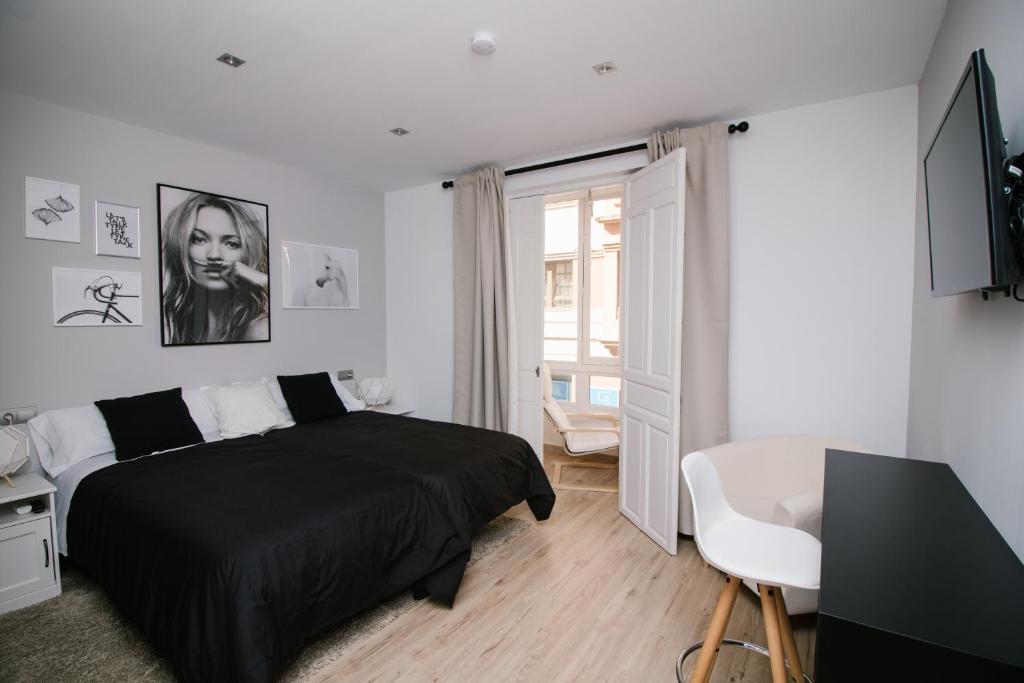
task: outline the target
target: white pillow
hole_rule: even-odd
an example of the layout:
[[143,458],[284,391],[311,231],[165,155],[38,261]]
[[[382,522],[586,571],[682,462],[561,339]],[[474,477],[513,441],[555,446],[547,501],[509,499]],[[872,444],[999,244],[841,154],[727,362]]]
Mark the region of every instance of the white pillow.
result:
[[220,440],[220,435],[218,421],[209,403],[204,396],[201,388],[182,390],[182,398],[186,405],[193,420],[206,442]]
[[279,384],[276,380],[270,380],[265,377],[261,377],[260,382],[266,383],[271,392],[275,402],[278,407],[288,420],[294,420],[291,413],[286,400],[284,397]]
[[256,434],[263,434],[270,430],[295,425],[294,421],[288,419],[278,407],[267,382],[246,382],[224,386],[212,386],[202,387],[203,393],[217,419],[220,435],[225,438],[233,438]]
[[56,477],[72,465],[94,456],[115,450],[104,416],[94,404],[78,407],[48,411],[30,420],[28,424],[41,465],[51,477]]

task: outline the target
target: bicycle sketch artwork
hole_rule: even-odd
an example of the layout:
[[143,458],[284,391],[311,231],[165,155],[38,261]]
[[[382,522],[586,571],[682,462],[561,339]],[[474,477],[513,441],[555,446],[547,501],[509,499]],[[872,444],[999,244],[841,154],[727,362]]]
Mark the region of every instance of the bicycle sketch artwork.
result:
[[53,290],[53,325],[57,327],[76,326],[142,326],[141,273],[59,268],[52,268]]

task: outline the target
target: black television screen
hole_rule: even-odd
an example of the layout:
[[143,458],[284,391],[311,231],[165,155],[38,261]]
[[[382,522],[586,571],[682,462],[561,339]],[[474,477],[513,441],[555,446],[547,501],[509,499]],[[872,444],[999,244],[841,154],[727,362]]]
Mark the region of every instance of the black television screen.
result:
[[997,107],[994,78],[987,64],[983,49],[972,54],[964,74],[927,153],[924,161],[931,265],[931,287],[933,296],[943,296],[982,289],[1005,288],[1017,280],[1017,268],[1010,242],[1006,201],[1003,195],[1003,167],[1005,148]]

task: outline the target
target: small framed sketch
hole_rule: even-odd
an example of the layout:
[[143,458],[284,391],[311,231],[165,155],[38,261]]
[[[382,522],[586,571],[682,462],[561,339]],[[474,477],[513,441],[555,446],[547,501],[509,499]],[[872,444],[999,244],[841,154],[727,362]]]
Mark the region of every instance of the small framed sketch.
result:
[[80,242],[80,226],[79,185],[30,177],[26,177],[25,204],[26,238],[72,242]]
[[140,233],[140,208],[99,201],[95,201],[95,228],[96,254],[119,257],[140,258],[141,254],[139,241]]
[[141,273],[60,268],[54,267],[52,271],[53,301],[53,326],[58,327],[83,326],[138,326],[142,324]]
[[340,309],[359,309],[358,266],[358,254],[356,250],[337,247],[282,241],[283,308]]

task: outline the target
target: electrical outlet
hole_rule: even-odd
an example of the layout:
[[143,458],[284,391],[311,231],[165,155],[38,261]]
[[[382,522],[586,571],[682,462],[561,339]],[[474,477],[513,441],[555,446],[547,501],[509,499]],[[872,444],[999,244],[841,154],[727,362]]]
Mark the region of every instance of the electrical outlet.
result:
[[337,373],[337,377],[339,381],[354,380],[354,371],[350,369],[347,370],[339,370]]
[[4,409],[0,410],[0,423],[5,425],[23,423],[33,418],[37,415],[37,410],[36,406],[26,406]]

